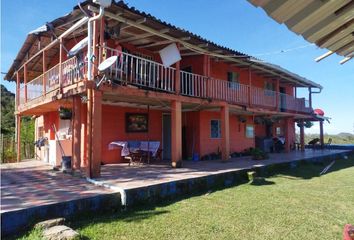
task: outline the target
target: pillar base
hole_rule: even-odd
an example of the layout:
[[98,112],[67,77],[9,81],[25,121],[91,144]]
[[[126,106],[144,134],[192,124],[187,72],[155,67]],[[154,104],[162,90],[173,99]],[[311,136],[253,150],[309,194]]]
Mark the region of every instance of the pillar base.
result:
[[178,161],[176,162],[172,162],[171,166],[174,168],[181,168],[182,166],[182,161]]

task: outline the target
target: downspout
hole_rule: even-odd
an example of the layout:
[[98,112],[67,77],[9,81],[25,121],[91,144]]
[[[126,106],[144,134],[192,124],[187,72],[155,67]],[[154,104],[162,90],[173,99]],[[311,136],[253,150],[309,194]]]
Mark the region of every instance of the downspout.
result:
[[93,80],[92,71],[92,49],[92,25],[93,21],[95,21],[101,19],[104,14],[104,7],[102,6],[100,6],[99,14],[93,17],[89,18],[88,25],[88,47],[87,56],[88,60],[87,77],[88,81],[89,81]]

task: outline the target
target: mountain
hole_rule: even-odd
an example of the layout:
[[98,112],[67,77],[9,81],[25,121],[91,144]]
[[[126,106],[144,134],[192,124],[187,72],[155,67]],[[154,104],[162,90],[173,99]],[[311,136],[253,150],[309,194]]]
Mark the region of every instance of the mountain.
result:
[[13,135],[15,131],[15,118],[14,114],[15,108],[15,94],[7,90],[5,86],[1,84],[1,134],[8,135]]

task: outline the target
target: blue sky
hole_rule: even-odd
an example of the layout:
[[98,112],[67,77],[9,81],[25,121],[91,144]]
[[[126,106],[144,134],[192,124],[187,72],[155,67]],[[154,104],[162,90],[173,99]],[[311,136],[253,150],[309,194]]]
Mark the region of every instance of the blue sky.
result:
[[[333,55],[317,64],[314,59],[327,51],[310,44],[287,29],[285,25],[280,25],[267,16],[262,9],[256,8],[245,0],[225,0],[221,1],[211,0],[181,0],[177,1],[155,0],[128,0],[128,4],[153,15],[169,23],[193,32],[217,43],[279,65],[291,71],[321,84],[324,88],[321,94],[314,94],[313,99],[313,106],[324,110],[327,116],[332,118],[331,124],[325,124],[325,133],[354,132],[354,60],[350,61],[343,65],[338,64],[342,57]],[[23,43],[28,32],[52,20],[69,12],[78,2],[69,0],[62,1],[52,0],[43,1],[35,0],[2,0],[1,5],[1,72],[6,72]],[[14,84],[4,81],[2,75],[1,80],[4,85],[13,92],[15,88]],[[320,128],[316,125],[310,129],[306,130],[307,133],[318,132]],[[300,91],[300,95],[308,96],[307,91]],[[294,49],[290,51],[283,50]]]

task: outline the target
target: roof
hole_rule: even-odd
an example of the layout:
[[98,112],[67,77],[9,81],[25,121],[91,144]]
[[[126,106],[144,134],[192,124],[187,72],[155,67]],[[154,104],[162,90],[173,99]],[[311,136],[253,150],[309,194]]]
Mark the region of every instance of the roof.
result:
[[[119,25],[120,33],[119,37],[121,41],[128,41],[139,47],[143,47],[153,51],[157,51],[168,44],[172,41],[178,41],[181,45],[181,52],[182,56],[186,56],[194,54],[207,54],[211,56],[234,64],[241,68],[245,68],[252,67],[259,74],[269,78],[279,78],[285,82],[292,82],[295,86],[302,87],[313,87],[322,89],[321,85],[307,79],[289,71],[281,67],[255,58],[249,55],[217,44],[191,32],[177,27],[161,20],[147,13],[138,10],[133,7],[130,7],[122,1],[112,3],[112,5],[106,10],[106,19],[112,20],[106,26],[113,29]],[[59,36],[64,30],[68,28],[84,15],[77,6],[70,13],[49,23],[53,29],[46,31],[47,27],[41,27],[28,34],[25,42],[5,77],[6,80],[13,80],[14,73],[24,62],[26,56],[38,52],[38,47],[34,47],[40,36],[53,36],[52,32]],[[80,5],[87,10],[88,5],[96,6],[90,1],[86,1]],[[133,25],[127,25],[125,20],[118,23],[116,18],[121,18],[128,19]],[[80,34],[85,34],[85,29],[81,29]],[[41,70],[39,66],[34,66],[40,72]],[[78,37],[77,32],[76,35],[70,37]]]
[[280,1],[262,0],[247,0],[257,7],[261,7],[268,15],[280,24],[285,24],[290,30],[299,35],[303,36],[303,38],[321,48],[326,48],[332,52],[345,57],[350,58],[354,57],[354,0],[284,0]]

